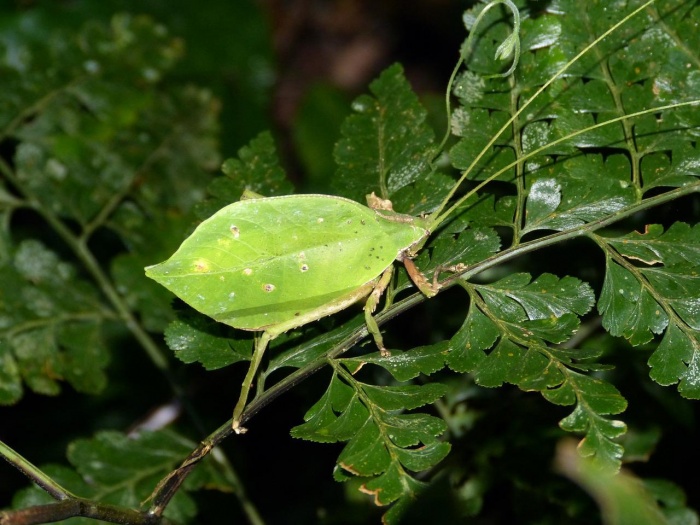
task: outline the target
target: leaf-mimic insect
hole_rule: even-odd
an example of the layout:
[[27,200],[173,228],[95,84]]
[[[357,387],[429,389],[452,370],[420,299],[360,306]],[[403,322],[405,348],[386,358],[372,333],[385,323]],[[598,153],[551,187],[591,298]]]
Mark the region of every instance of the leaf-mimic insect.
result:
[[[395,260],[403,261],[414,281],[427,296],[434,295],[436,287],[420,276],[410,258],[429,236],[428,220],[400,214],[384,209],[373,209],[344,198],[322,195],[292,195],[278,197],[245,199],[225,207],[203,222],[169,260],[146,269],[147,275],[172,291],[191,306],[216,320],[239,329],[263,332],[256,342],[252,363],[234,414],[234,428],[238,429],[238,419],[244,408],[249,388],[264,351],[270,340],[285,332],[342,310],[366,297],[365,313],[368,327],[382,353],[386,353],[379,330],[371,315],[390,280]],[[370,197],[370,202],[381,208],[380,199]]]

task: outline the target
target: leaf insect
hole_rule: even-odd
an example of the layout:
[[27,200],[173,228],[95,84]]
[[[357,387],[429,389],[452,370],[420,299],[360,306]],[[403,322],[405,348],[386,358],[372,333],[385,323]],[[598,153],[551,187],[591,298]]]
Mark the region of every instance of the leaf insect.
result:
[[[512,122],[553,82],[586,52],[631,17],[654,1],[650,0],[613,26],[553,75],[503,126],[464,172],[433,213],[425,218],[394,213],[389,202],[372,195],[368,196],[368,207],[344,198],[325,195],[293,195],[268,198],[246,195],[239,201],[226,206],[201,223],[168,260],[146,268],[146,275],[166,287],[191,306],[216,320],[238,329],[258,332],[250,365],[233,413],[232,426],[237,433],[245,432],[240,422],[254,377],[269,342],[285,332],[338,312],[365,299],[364,313],[367,327],[382,355],[388,355],[378,326],[372,315],[391,280],[395,261],[402,262],[413,282],[426,297],[433,297],[439,290],[438,276],[441,270],[436,270],[431,282],[419,272],[412,260],[438,226],[472,194],[518,162],[509,165],[492,175],[451,204],[453,196],[475,166]],[[476,26],[489,8],[504,3],[514,15],[514,30],[495,53],[498,58],[514,57],[512,65],[502,76],[509,76],[516,66],[520,51],[518,35],[520,21],[518,9],[510,0],[495,0],[485,6],[477,18],[448,85],[446,107],[450,115],[449,95],[456,73],[466,58]],[[554,142],[560,142],[596,127],[649,112],[645,111],[597,124]],[[461,271],[460,265],[445,270]],[[528,157],[539,153],[543,148],[529,153]]]
[[248,198],[224,207],[200,225],[169,260],[147,269],[147,275],[174,292],[193,307],[219,321],[236,328],[262,332],[256,341],[252,360],[234,416],[233,425],[240,432],[238,420],[245,406],[250,386],[268,343],[282,333],[340,311],[366,298],[364,309],[367,326],[382,354],[388,355],[380,331],[372,315],[391,279],[394,260],[403,261],[414,282],[426,296],[433,297],[439,285],[427,281],[418,271],[411,259],[430,235],[429,220],[395,213],[380,199],[370,197],[374,209],[344,198],[324,195],[291,195],[266,198]]

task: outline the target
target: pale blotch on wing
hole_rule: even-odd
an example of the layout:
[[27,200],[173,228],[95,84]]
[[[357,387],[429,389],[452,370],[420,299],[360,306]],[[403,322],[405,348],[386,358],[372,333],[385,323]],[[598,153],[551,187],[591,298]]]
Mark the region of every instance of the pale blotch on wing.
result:
[[249,276],[253,274],[253,270],[251,268],[247,268],[243,270],[243,274],[246,276]]
[[317,223],[322,223],[324,222],[324,218],[323,217],[319,217],[317,220]]
[[199,259],[194,262],[194,266],[193,270],[196,272],[201,273],[205,273],[210,271],[210,267],[208,261],[204,259]]
[[270,283],[263,285],[263,288],[265,292],[271,292],[275,290],[275,286],[272,284],[268,284]]
[[240,235],[240,231],[238,227],[234,225],[230,225],[230,230],[232,234],[235,239],[239,238]]
[[231,292],[228,294],[228,298],[232,300],[235,296],[235,292]]
[[219,280],[221,281],[225,281],[225,277],[224,275],[220,275]]

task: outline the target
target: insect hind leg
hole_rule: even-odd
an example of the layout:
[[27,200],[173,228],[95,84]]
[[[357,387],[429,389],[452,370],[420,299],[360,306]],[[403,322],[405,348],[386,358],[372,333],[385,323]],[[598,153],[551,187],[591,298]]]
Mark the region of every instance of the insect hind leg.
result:
[[368,331],[373,337],[380,352],[383,357],[389,356],[390,352],[385,348],[380,330],[372,314],[373,314],[383,294],[391,281],[393,270],[393,265],[390,265],[383,273],[367,299],[364,308],[365,319]]
[[254,352],[246,375],[242,384],[240,396],[234,409],[232,420],[232,429],[238,434],[242,434],[248,430],[240,425],[240,418],[246,406],[249,393],[252,384],[257,370],[259,366],[263,355],[271,339],[273,338],[269,332],[264,331],[259,338],[256,338]]

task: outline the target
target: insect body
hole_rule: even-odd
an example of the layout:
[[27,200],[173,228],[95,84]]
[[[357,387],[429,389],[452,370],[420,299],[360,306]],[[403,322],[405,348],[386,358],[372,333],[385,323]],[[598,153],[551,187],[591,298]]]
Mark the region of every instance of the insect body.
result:
[[[234,416],[234,429],[246,403],[248,390],[267,343],[282,333],[339,311],[369,296],[364,310],[368,326],[382,352],[386,354],[378,328],[371,315],[390,280],[394,260],[408,261],[414,250],[422,246],[429,234],[427,220],[399,214],[386,210],[376,210],[343,198],[321,195],[294,195],[242,200],[225,207],[203,222],[167,261],[147,268],[146,274],[170,290],[194,308],[218,321],[240,329],[261,332]],[[416,279],[417,284],[428,295],[434,295],[434,288],[423,280]],[[415,275],[415,267],[409,263],[410,274]]]

